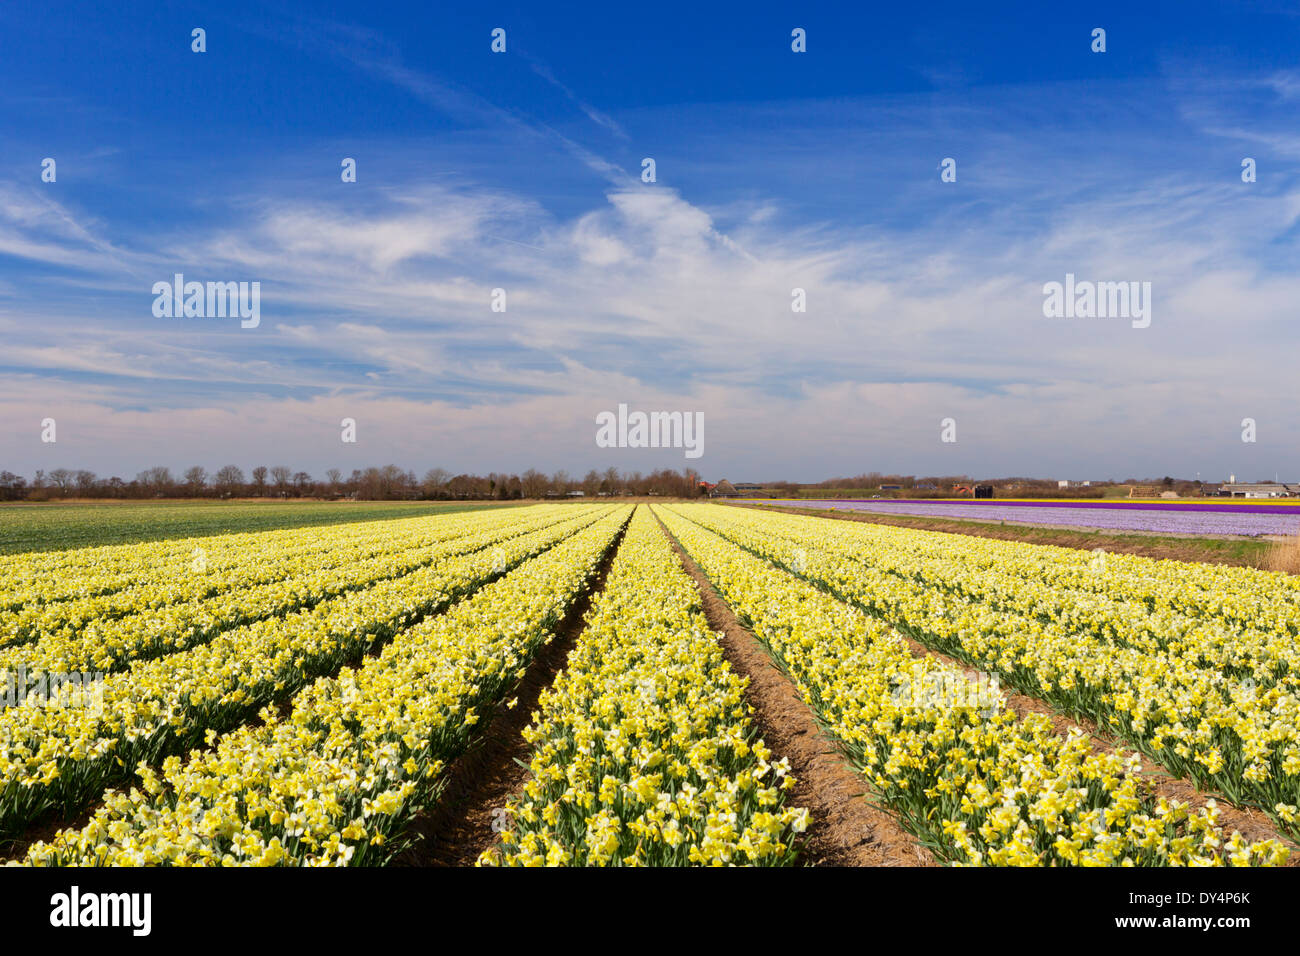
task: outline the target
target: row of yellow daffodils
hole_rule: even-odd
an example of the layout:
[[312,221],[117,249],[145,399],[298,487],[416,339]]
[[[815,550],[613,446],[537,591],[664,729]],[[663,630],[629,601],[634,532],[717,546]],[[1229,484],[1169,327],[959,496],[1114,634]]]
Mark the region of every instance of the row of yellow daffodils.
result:
[[[88,596],[37,602],[0,614],[0,647],[18,645],[51,636],[64,636],[127,618],[187,606],[200,615],[204,608],[219,608],[222,599],[267,588],[284,588],[301,576],[333,569],[342,576],[350,564],[445,542],[492,527],[457,515],[446,518],[431,517],[400,522],[401,527],[382,528],[385,522],[372,522],[369,527],[346,526],[300,530],[297,538],[245,543],[236,552],[222,553],[219,561],[207,547],[196,548],[186,565],[157,567],[150,575],[125,587]],[[84,584],[94,581],[95,575],[87,569],[71,568],[68,576]],[[506,523],[499,511],[495,516],[498,525]],[[305,592],[310,594],[313,582],[306,582]]]
[[922,842],[948,862],[979,865],[1276,865],[1285,862],[1288,850],[1276,840],[1247,845],[1238,834],[1225,835],[1216,822],[1216,807],[1192,812],[1184,805],[1154,799],[1143,787],[1138,755],[1094,754],[1082,734],[1059,735],[1041,714],[1019,719],[1006,708],[996,685],[969,680],[960,670],[929,657],[915,658],[897,632],[884,622],[777,567],[696,522],[713,518],[716,506],[685,506],[661,512],[665,522],[739,615],[763,641],[861,769],[878,796]]
[[[998,674],[1017,690],[1046,700],[1064,712],[1089,719],[1152,756],[1173,773],[1267,812],[1284,832],[1300,837],[1300,675],[1286,664],[1295,656],[1295,638],[1284,632],[1243,642],[1254,649],[1248,653],[1219,632],[1193,628],[1162,641],[1134,625],[1134,633],[1113,636],[1119,625],[1108,607],[1061,599],[1059,610],[1042,596],[1032,612],[1017,611],[1013,601],[979,602],[953,588],[933,586],[878,570],[877,561],[888,561],[888,554],[839,537],[837,530],[772,522],[769,517],[712,509],[700,519],[737,543],[776,562],[899,627],[923,643]],[[952,548],[959,551],[969,539],[953,535]]]
[[209,738],[211,749],[165,760],[159,773],[141,765],[141,788],[110,793],[87,825],[32,846],[22,862],[35,865],[342,865],[383,861],[415,811],[435,797],[445,764],[462,752],[474,733],[479,708],[500,701],[514,688],[536,650],[551,639],[553,628],[587,584],[629,514],[621,506],[441,616],[399,633],[379,656],[308,685],[296,695],[286,717],[266,708],[260,725]]
[[542,693],[538,710],[524,735],[534,750],[522,796],[506,809],[514,828],[504,828],[499,845],[482,855],[480,865],[659,866],[710,865],[789,865],[795,858],[794,836],[807,826],[807,810],[784,807],[785,793],[795,784],[784,760],[775,761],[755,731],[744,695],[746,682],[732,671],[702,613],[700,595],[647,507],[636,511],[602,590],[586,619],[586,627],[553,685]]
[[[91,598],[167,580],[182,580],[187,566],[192,566],[197,555],[203,555],[213,572],[239,574],[247,566],[240,558],[240,550],[254,544],[268,549],[277,544],[276,553],[286,557],[328,549],[327,543],[313,536],[292,536],[282,533],[278,542],[245,540],[248,535],[220,535],[179,543],[189,547],[183,553],[174,538],[167,541],[168,552],[159,553],[160,542],[149,541],[126,545],[4,555],[0,573],[9,575],[0,584],[0,620],[6,620],[12,612],[71,600]],[[365,525],[335,526],[294,530],[335,531],[356,534]],[[41,564],[53,556],[61,561],[55,569]]]
[[[543,512],[515,515],[511,521],[501,512],[443,525],[442,518],[428,518],[424,529],[411,529],[385,543],[370,542],[359,548],[338,548],[318,566],[303,560],[292,574],[282,564],[281,579],[180,603],[169,603],[125,616],[95,617],[92,609],[78,608],[70,615],[71,607],[101,600],[73,601],[39,607],[39,640],[0,649],[0,681],[7,671],[66,673],[89,670],[112,673],[133,661],[147,659],[202,644],[231,628],[309,608],[326,600],[408,574],[422,567],[495,544],[506,534],[510,537],[543,527],[554,520],[554,512]],[[248,555],[250,565],[262,563],[259,553]],[[135,589],[159,594],[167,587]],[[209,572],[192,572],[190,577],[209,577]],[[58,617],[57,625],[46,621]]]
[[588,509],[578,513],[561,505],[550,508],[551,523],[539,530],[512,538],[504,528],[497,544],[322,603],[306,611],[257,622],[222,633],[211,642],[159,658],[134,663],[128,670],[107,676],[86,699],[0,709],[0,836],[19,831],[33,818],[55,806],[72,813],[141,760],[151,762],[199,742],[207,729],[223,730],[241,724],[266,703],[282,698],[423,618],[439,612],[501,574],[590,525],[610,509]]
[[[944,546],[915,543],[896,528],[887,528],[888,535],[859,530],[881,526],[803,520],[786,515],[749,515],[750,526],[814,536],[818,547],[833,549],[867,560],[873,569],[909,579],[927,587],[944,589],[995,609],[1053,620],[1063,625],[1094,631],[1100,638],[1144,650],[1182,649],[1191,664],[1216,671],[1250,672],[1256,682],[1300,675],[1300,641],[1295,640],[1300,604],[1295,577],[1246,569],[1221,568],[1222,587],[1218,594],[1208,594],[1198,587],[1212,572],[1204,565],[1080,551],[948,535]],[[1186,586],[1188,576],[1199,582],[1195,590]]]
[[358,539],[381,537],[387,528],[398,534],[428,518],[419,517],[389,521],[362,521],[317,528],[297,528],[244,532],[64,550],[0,555],[0,611],[11,611],[24,607],[107,594],[139,585],[183,577],[200,552],[212,570],[244,574],[249,552],[269,554],[328,550],[335,535]]
[[[1300,634],[1300,576],[1249,568],[1217,566],[1203,563],[1153,559],[1140,556],[1083,551],[1079,549],[980,538],[964,539],[955,549],[952,534],[878,525],[867,522],[836,522],[840,534],[870,545],[881,544],[892,554],[944,558],[975,569],[994,569],[1023,580],[1038,580],[1055,587],[1087,590],[1163,609],[1229,621],[1234,624]],[[801,520],[795,516],[771,512],[774,517]]]

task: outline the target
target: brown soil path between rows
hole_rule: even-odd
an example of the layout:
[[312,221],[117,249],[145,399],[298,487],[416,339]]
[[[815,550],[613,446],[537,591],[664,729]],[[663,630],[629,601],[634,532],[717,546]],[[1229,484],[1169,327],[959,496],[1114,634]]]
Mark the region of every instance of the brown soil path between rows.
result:
[[833,740],[822,732],[810,707],[753,633],[746,629],[700,568],[673,537],[656,514],[662,530],[701,594],[705,616],[711,628],[723,634],[723,652],[734,670],[750,682],[745,696],[754,709],[754,719],[762,738],[777,758],[786,757],[797,783],[787,798],[790,805],[807,808],[811,814],[802,856],[803,863],[822,866],[937,866],[935,859],[898,822],[894,816],[871,801],[864,778],[852,766]]
[[394,866],[473,866],[483,852],[496,844],[499,835],[493,830],[496,814],[521,792],[530,774],[527,765],[532,749],[522,736],[544,688],[549,687],[566,664],[569,654],[586,625],[586,615],[594,597],[601,592],[630,520],[629,516],[602,558],[586,588],[555,627],[550,641],[534,656],[516,690],[514,708],[498,705],[483,713],[485,728],[474,744],[448,767],[438,798],[416,818],[407,831],[416,840],[392,860]]

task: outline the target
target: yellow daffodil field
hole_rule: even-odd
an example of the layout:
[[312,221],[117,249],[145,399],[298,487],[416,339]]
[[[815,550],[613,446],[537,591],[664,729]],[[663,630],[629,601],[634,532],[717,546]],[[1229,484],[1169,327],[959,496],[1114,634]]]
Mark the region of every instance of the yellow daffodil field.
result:
[[1009,686],[1054,705],[1064,714],[1093,721],[1179,777],[1270,815],[1283,835],[1296,837],[1296,805],[1300,800],[1300,726],[1297,721],[1295,608],[1300,605],[1300,589],[1290,576],[1244,569],[1212,568],[845,522],[810,522],[788,516],[686,506],[676,516],[868,618],[1000,678]]
[[305,685],[293,698],[286,716],[265,708],[259,724],[218,737],[211,729],[206,738],[212,749],[166,758],[159,774],[142,766],[140,789],[110,793],[87,827],[32,846],[26,858],[32,863],[233,864],[271,865],[288,862],[322,866],[372,861],[435,786],[440,773],[478,721],[476,708],[501,696],[522,674],[520,669],[583,584],[627,518],[626,508],[576,520],[584,525],[519,570],[488,585],[444,615],[400,631],[378,656]]
[[[802,866],[825,857],[841,813],[881,812],[912,855],[901,862],[967,866],[1287,866],[1300,830],[1300,584],[1290,576],[690,502],[626,504],[615,501],[546,504],[0,556],[0,857],[10,866],[360,866],[448,861],[485,866]],[[827,790],[825,770],[799,756],[793,706],[856,786]],[[754,684],[758,659],[776,675]]]
[[554,686],[543,694],[537,720],[524,733],[535,749],[523,795],[508,811],[516,824],[479,861],[485,865],[673,865],[739,863],[782,865],[793,861],[793,837],[806,828],[807,810],[782,806],[793,781],[785,760],[775,760],[761,738],[756,739],[744,694],[745,682],[732,671],[701,610],[699,595],[647,508],[639,508],[583,634]]

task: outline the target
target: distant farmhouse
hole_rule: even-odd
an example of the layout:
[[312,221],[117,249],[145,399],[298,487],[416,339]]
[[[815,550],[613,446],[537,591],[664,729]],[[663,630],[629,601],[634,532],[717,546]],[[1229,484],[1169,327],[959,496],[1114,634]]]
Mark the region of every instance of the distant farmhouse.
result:
[[734,485],[726,479],[722,479],[710,489],[710,496],[722,498],[735,498],[740,497],[740,493]]
[[1289,497],[1300,494],[1300,485],[1272,482],[1229,482],[1220,486],[1219,495],[1227,497],[1256,498]]
[[[1200,486],[1200,494],[1204,496],[1246,498],[1267,498],[1288,497],[1300,495],[1300,484],[1273,482],[1236,482],[1235,477],[1219,485],[1207,483]],[[1179,498],[1178,493],[1161,484],[1129,484],[1128,498]]]

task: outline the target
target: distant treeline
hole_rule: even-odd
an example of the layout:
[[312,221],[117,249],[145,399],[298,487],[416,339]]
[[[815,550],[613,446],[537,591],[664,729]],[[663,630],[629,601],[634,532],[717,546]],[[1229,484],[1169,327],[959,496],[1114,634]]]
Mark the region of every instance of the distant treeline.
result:
[[1000,497],[1010,496],[1032,498],[1038,497],[1101,498],[1104,494],[1104,488],[1113,482],[1094,482],[1089,486],[1073,483],[1067,488],[1060,488],[1057,480],[1019,477],[999,478],[977,478],[966,475],[916,476],[871,472],[855,476],[829,479],[807,487],[827,490],[828,494],[841,489],[887,490],[891,495],[916,498],[951,498],[957,488],[972,488],[977,485],[991,485]]
[[492,472],[486,475],[452,474],[443,468],[432,468],[419,479],[414,472],[392,464],[354,470],[345,478],[340,469],[328,469],[322,479],[284,465],[254,467],[247,475],[238,465],[227,465],[210,474],[203,466],[193,466],[178,476],[162,465],[145,470],[129,481],[117,476],[102,478],[87,470],[57,469],[37,472],[31,481],[7,471],[0,471],[0,500],[46,501],[67,498],[95,498],[114,499],[270,497],[281,498],[353,498],[361,500],[501,500],[563,497],[579,491],[585,496],[614,495],[654,495],[689,497],[702,493],[699,475],[693,471],[622,472],[612,467],[600,473],[593,469],[579,479],[562,470],[548,476],[532,468],[520,474]]
[[1086,485],[1079,481],[1072,481],[1063,489],[1055,479],[1019,477],[989,478],[973,478],[968,475],[923,476],[870,472],[849,477],[837,477],[814,483],[774,482],[764,486],[769,489],[777,489],[795,496],[852,496],[856,493],[882,491],[895,497],[932,498],[952,497],[956,488],[968,488],[983,484],[992,485],[999,497],[1087,499],[1106,497],[1108,488],[1112,497],[1123,492],[1123,485],[1157,486],[1184,496],[1196,496],[1205,487],[1202,482],[1171,477],[1138,479],[1130,478],[1118,482],[1112,479],[1093,479]]
[[[284,465],[254,467],[247,474],[237,465],[226,465],[211,473],[196,465],[177,475],[164,465],[147,469],[129,481],[117,476],[102,478],[87,470],[57,469],[37,472],[32,481],[8,471],[0,471],[0,500],[42,501],[76,497],[116,499],[272,497],[277,498],[353,498],[362,500],[502,500],[562,497],[581,491],[584,496],[655,495],[690,497],[707,493],[695,469],[626,472],[610,467],[601,472],[590,470],[581,479],[562,470],[549,475],[532,468],[522,473],[455,474],[441,468],[430,469],[419,479],[414,472],[393,464],[353,470],[346,478],[339,469],[328,469],[322,479]],[[1056,480],[1018,477],[976,479],[966,475],[920,476],[872,472],[813,483],[782,481],[760,483],[762,490],[794,496],[853,496],[867,492],[909,497],[951,497],[958,488],[991,483],[1000,497],[1039,497],[1100,498],[1117,485],[1161,486],[1186,497],[1201,493],[1202,482],[1167,477],[1156,479],[1094,480],[1087,487],[1077,482],[1061,489]],[[749,483],[742,482],[741,495],[750,493]]]

